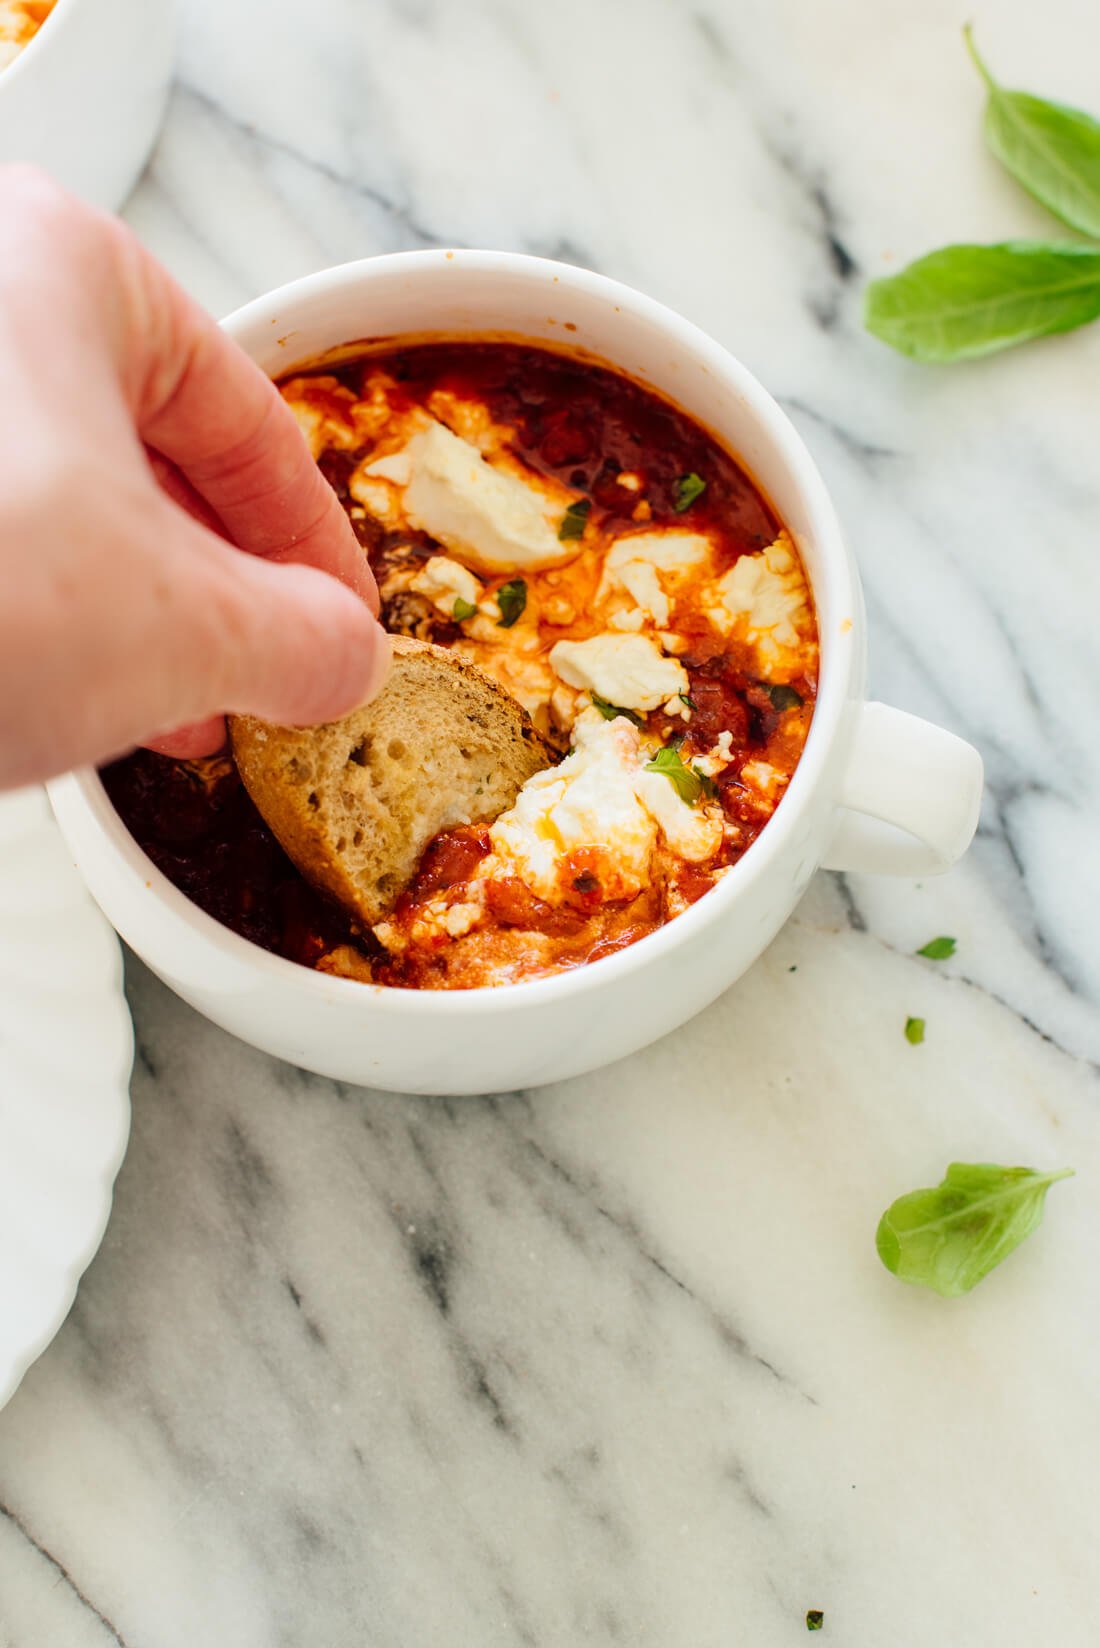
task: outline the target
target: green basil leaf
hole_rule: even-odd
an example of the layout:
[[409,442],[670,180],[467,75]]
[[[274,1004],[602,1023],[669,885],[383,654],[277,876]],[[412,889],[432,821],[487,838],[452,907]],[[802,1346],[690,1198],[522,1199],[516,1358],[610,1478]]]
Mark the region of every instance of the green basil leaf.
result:
[[1100,123],[1082,111],[1020,91],[1006,90],[995,80],[978,53],[969,24],[963,32],[971,56],[988,89],[985,128],[986,141],[994,155],[1027,191],[1063,222],[1095,238],[1100,238]]
[[456,596],[452,615],[455,622],[461,622],[474,616],[478,610],[476,604]]
[[801,695],[791,686],[784,684],[764,684],[773,707],[778,711],[783,712],[795,708],[801,707],[804,701]]
[[991,1164],[952,1163],[939,1187],[915,1191],[896,1200],[882,1217],[876,1235],[876,1247],[883,1265],[902,1280],[929,1288],[947,1298],[967,1293],[1034,1231],[1041,1222],[1045,1197],[1050,1185],[1073,1174],[1071,1169],[1045,1175],[1028,1168],[1007,1168]]
[[690,805],[696,805],[704,793],[704,776],[695,769],[684,764],[676,747],[670,745],[662,748],[646,766],[645,770],[661,773],[672,783],[683,801]]
[[568,541],[582,538],[587,520],[592,507],[591,499],[582,498],[569,505],[559,527],[558,535],[559,541]]
[[925,1027],[925,1019],[915,1017],[908,1017],[905,1026],[905,1036],[908,1042],[913,1045],[919,1045],[924,1041]]
[[527,586],[525,580],[517,579],[506,583],[496,593],[496,598],[501,614],[497,627],[512,627],[525,609],[527,602]]
[[673,508],[676,513],[684,513],[706,489],[707,482],[696,473],[692,472],[679,478],[676,484],[677,490]]
[[895,275],[871,282],[866,291],[864,319],[868,331],[901,353],[925,362],[944,362],[977,357],[1038,337],[1068,331],[1100,316],[1100,247],[1017,241],[986,246],[961,244],[944,248],[918,260]]
[[956,950],[956,940],[952,937],[941,936],[933,939],[917,951],[917,955],[936,961],[948,959],[954,955]]
[[694,712],[699,708],[696,702],[690,694],[681,692],[678,696],[685,706]]
[[716,799],[719,793],[717,783],[695,763],[691,769],[699,779],[702,789],[702,794],[709,799]]
[[637,726],[642,728],[645,724],[644,717],[629,709],[614,705],[591,691],[590,696],[593,705],[606,720],[611,720],[617,717],[623,717]]

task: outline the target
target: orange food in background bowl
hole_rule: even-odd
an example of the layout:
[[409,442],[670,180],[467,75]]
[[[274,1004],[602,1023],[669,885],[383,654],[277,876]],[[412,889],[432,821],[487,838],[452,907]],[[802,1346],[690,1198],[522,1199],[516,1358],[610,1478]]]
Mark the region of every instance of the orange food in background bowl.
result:
[[57,0],[0,0],[0,71],[6,68],[32,40],[53,9]]
[[37,164],[91,204],[113,210],[121,206],[138,179],[159,128],[170,84],[175,30],[175,0],[0,0],[0,161]]

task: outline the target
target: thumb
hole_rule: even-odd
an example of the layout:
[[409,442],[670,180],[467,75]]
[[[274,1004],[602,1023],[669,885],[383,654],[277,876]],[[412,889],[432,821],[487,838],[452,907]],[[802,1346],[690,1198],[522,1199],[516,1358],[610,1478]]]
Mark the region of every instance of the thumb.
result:
[[[250,714],[283,725],[309,725],[336,719],[378,695],[388,678],[391,661],[391,640],[361,598],[328,573],[295,563],[278,563],[247,556],[218,541],[217,591],[207,607],[219,615],[212,636],[206,626],[199,647],[208,655],[202,659],[191,647],[186,711],[179,696],[172,730],[144,740],[148,746],[166,755],[187,758],[213,753],[225,743],[224,712]],[[190,718],[180,726],[180,710]]]
[[307,726],[337,719],[378,695],[388,679],[392,660],[391,639],[361,598],[330,573],[298,563],[265,561],[229,549],[233,575],[245,585],[246,609],[238,644],[229,648],[223,657],[220,707],[228,712],[252,714],[283,725]]

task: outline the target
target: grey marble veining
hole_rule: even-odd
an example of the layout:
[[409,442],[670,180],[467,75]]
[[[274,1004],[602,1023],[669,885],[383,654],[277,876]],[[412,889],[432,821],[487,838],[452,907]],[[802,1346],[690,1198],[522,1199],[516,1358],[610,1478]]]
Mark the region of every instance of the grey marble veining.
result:
[[[858,319],[865,279],[943,241],[1051,231],[980,147],[978,89],[948,0],[679,6],[671,0],[490,0],[220,4],[189,0],[170,118],[127,217],[200,299],[219,312],[323,263],[422,244],[493,244],[573,259],[646,288],[727,342],[778,395],[817,456],[858,552],[868,593],[875,692],[972,737],[986,756],[990,788],[978,842],[963,867],[937,882],[820,878],[789,928],[741,986],[673,1038],[611,1070],[532,1095],[440,1102],[340,1088],[273,1063],[200,1021],[135,962],[128,975],[139,1045],[133,1135],[107,1237],[61,1334],[0,1418],[0,1643],[5,1648],[430,1648],[779,1647],[804,1640],[806,1608],[825,1610],[822,1643],[1082,1648],[1093,1639],[1100,1389],[1098,1241],[1100,766],[1092,615],[1100,589],[1095,330],[958,371],[922,372],[866,338]],[[1077,1168],[1052,1196],[1043,1232],[968,1299],[949,1304],[901,1287],[878,1266],[872,1236],[884,1205],[959,1157]],[[974,17],[983,47],[1006,79],[1096,108],[1100,20],[1084,0],[1052,0],[1042,14],[1009,0]],[[939,931],[958,937],[957,958],[936,968],[912,952]],[[908,1014],[927,1018],[925,1045],[904,1042]]]

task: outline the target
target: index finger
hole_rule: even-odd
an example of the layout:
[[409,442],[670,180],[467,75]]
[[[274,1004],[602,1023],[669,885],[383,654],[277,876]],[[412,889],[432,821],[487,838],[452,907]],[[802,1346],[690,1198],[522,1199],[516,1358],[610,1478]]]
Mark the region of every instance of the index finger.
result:
[[266,375],[134,240],[138,303],[124,375],[133,398],[133,410],[142,439],[173,462],[225,525],[226,533],[239,548],[271,560],[303,562],[329,572],[358,592],[377,613],[378,594],[367,559],[336,496],[316,466],[291,410]]

